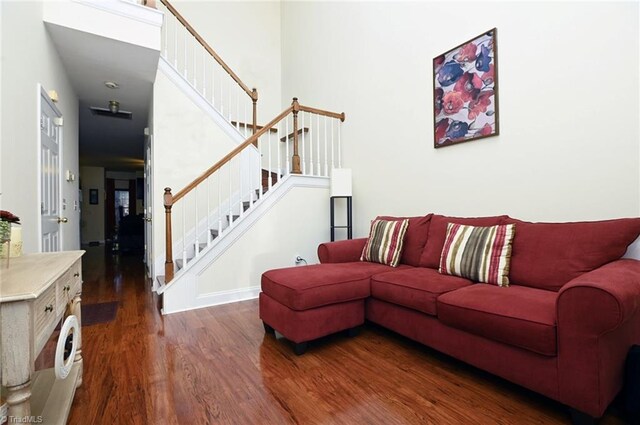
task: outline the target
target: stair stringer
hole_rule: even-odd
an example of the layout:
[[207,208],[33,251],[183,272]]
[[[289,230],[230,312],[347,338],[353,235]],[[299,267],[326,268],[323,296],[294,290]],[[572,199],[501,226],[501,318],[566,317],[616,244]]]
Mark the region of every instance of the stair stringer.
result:
[[[300,196],[296,189],[305,188],[318,189],[311,194],[305,192],[304,196],[313,196],[313,202],[300,206],[293,214],[299,217],[300,226],[295,230],[296,237],[304,239],[305,243],[300,246],[286,246],[278,259],[274,263],[270,262],[269,268],[292,266],[296,254],[305,257],[310,264],[314,261],[317,244],[328,239],[329,208],[326,201],[329,197],[329,178],[322,177],[290,175],[285,177],[239,220],[235,222],[232,228],[225,232],[188,265],[178,273],[168,285],[161,285],[156,292],[163,294],[163,314],[167,314],[256,298],[260,290],[259,276],[264,270],[256,270],[252,277],[237,288],[216,290],[210,291],[202,288],[211,286],[211,275],[216,273],[216,265],[233,246],[249,236],[250,231],[261,231],[260,225],[270,225],[263,220],[270,214],[281,214],[277,207],[282,201],[286,202],[288,196]],[[259,257],[264,252],[243,252],[244,258],[253,259]],[[269,234],[278,231],[265,227],[264,233]],[[279,236],[273,240],[273,244],[284,243]],[[313,216],[315,220],[306,220],[309,216]],[[317,217],[324,212],[327,217]],[[308,215],[303,210],[309,208]]]

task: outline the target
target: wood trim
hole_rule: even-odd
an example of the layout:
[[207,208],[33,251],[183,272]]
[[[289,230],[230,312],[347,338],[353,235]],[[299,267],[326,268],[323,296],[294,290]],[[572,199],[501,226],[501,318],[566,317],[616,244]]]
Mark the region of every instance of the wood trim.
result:
[[165,188],[163,198],[165,210],[165,282],[168,283],[174,278],[174,266],[172,250],[172,213],[173,197],[171,193],[171,188]]
[[257,100],[257,91],[251,89],[246,85],[240,79],[222,59],[209,45],[175,8],[168,0],[160,0],[167,8],[178,20],[194,37],[203,47],[220,65],[251,99]]
[[[249,123],[233,121],[230,123],[234,126],[238,125],[239,127],[252,128],[254,124]],[[265,127],[264,126],[258,125],[256,123],[256,131],[261,129]],[[276,133],[278,132],[277,128],[271,128],[270,131],[272,133]]]
[[255,142],[272,127],[278,123],[293,111],[293,107],[288,107],[276,117],[244,142],[235,148],[219,161],[207,170],[200,176],[194,180],[188,185],[173,196],[173,203],[175,203],[186,195],[197,186],[204,181],[216,171],[232,159],[248,146]]
[[[280,142],[284,142],[293,138],[294,138],[294,134],[293,132],[286,136],[280,138]],[[308,133],[309,132],[309,128],[307,127],[303,127],[305,128],[300,128],[297,133],[300,135],[304,132],[304,133]]]
[[301,105],[299,105],[299,110],[302,111],[311,113],[330,117],[338,119],[340,119],[343,123],[345,119],[345,115],[343,111],[343,113],[338,113],[319,109]]

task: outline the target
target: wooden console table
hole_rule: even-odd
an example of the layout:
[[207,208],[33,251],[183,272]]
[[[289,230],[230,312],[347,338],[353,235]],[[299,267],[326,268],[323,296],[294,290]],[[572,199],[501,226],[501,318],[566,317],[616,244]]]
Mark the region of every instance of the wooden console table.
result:
[[85,251],[69,251],[67,252],[28,254],[11,260],[9,268],[0,267],[0,339],[2,384],[5,388],[3,395],[9,407],[9,424],[18,420],[46,424],[66,424],[68,415],[76,389],[82,382],[83,365],[81,347],[81,332],[74,336],[77,340],[77,349],[72,369],[65,380],[56,380],[53,368],[34,372],[34,362],[67,310],[81,321],[81,295],[82,287],[81,258]]

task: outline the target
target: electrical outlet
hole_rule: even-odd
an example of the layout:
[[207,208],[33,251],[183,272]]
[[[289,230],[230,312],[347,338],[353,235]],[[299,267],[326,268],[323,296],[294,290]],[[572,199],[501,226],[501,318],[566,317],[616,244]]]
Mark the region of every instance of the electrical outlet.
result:
[[299,255],[297,255],[294,261],[296,265],[298,265],[302,263],[307,264],[307,262],[304,258]]

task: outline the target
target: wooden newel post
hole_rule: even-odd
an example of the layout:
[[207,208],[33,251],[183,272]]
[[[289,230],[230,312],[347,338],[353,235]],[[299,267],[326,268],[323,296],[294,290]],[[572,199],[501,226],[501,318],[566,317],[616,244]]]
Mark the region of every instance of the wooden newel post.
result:
[[256,134],[257,130],[257,106],[258,94],[257,89],[253,88],[252,93],[253,113],[253,119],[252,123],[253,133],[251,134]]
[[174,265],[172,251],[172,234],[171,211],[173,203],[173,196],[171,192],[171,188],[164,188],[165,223],[166,227],[166,242],[165,277],[165,284],[171,281],[174,276]]
[[293,148],[292,167],[291,174],[301,174],[300,161],[298,150],[298,113],[300,109],[300,106],[296,97],[294,97],[292,102],[293,118]]

